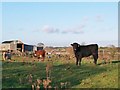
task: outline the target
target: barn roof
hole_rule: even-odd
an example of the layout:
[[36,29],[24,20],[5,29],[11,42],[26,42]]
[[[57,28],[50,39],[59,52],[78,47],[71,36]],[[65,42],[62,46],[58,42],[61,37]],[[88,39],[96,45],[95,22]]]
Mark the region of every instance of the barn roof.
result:
[[23,43],[19,40],[11,40],[9,41],[3,41],[2,44],[6,43],[10,43],[14,42],[19,43]]
[[3,41],[5,42],[1,42],[4,43],[10,43],[14,41]]

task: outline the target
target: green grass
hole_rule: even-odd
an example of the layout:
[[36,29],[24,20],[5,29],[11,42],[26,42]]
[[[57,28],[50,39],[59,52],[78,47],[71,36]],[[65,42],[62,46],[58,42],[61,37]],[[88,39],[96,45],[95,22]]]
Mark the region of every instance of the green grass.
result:
[[82,80],[80,84],[75,86],[75,87],[80,88],[78,87],[85,88],[117,88],[118,86],[118,64],[114,65],[113,64],[109,65],[101,66],[102,68],[103,66],[105,71],[101,72],[102,73],[92,75],[87,78]]
[[[92,63],[89,63],[84,60],[83,62],[82,60],[82,65],[80,66],[76,66],[74,61],[67,63],[65,59],[64,61],[59,60],[55,60],[53,63],[53,66],[51,72],[51,76],[52,84],[51,82],[52,87],[56,87],[54,86],[60,87],[60,83],[62,82],[66,82],[70,84],[66,87],[73,88],[118,88],[118,66],[119,62],[108,64],[101,64],[96,66]],[[37,62],[37,61],[33,63],[31,62],[6,62],[6,61],[2,63],[2,87],[5,88],[29,88],[31,87],[31,83],[28,82],[28,78],[27,78],[29,74],[32,74],[33,78],[33,84],[36,80],[37,79],[41,79],[46,78],[46,73],[45,68],[47,63],[48,63],[47,61],[43,62]],[[21,83],[20,81],[19,79],[21,79]],[[99,62],[100,64],[100,61]]]

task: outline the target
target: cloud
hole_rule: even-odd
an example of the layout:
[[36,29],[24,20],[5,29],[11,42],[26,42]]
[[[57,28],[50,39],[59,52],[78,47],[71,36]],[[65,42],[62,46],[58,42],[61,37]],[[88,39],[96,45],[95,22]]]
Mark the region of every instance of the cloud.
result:
[[42,31],[48,33],[59,33],[59,29],[52,27],[48,25],[44,25],[46,26],[43,26]]
[[75,30],[70,33],[76,34],[80,34],[85,33],[83,31]]
[[31,31],[35,32],[40,32],[40,30],[38,29],[36,29]]
[[79,34],[84,33],[83,28],[85,28],[85,25],[81,25],[76,27],[68,29],[62,31],[63,34],[70,33],[75,34]]
[[90,17],[84,16],[82,20],[83,24],[84,23],[88,22],[89,18]]
[[97,15],[95,18],[97,22],[103,22],[104,20],[103,21],[103,16],[101,15]]
[[49,26],[50,25],[44,25],[41,30],[46,33],[52,33],[50,34],[55,33],[68,34],[68,33],[77,34],[79,34],[84,33],[83,29],[87,26],[83,24],[80,25],[72,28],[70,27],[68,28],[63,30]]

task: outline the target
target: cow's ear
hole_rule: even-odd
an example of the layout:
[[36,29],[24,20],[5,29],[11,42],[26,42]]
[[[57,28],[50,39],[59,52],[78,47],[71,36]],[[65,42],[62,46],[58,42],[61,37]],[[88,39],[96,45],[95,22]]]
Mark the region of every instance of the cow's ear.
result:
[[70,45],[73,46],[73,44]]

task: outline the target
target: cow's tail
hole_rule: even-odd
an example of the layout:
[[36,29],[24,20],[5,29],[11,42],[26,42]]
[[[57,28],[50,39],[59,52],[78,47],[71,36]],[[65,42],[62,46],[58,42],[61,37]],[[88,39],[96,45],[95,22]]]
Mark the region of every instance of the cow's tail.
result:
[[96,43],[96,51],[95,49],[96,53],[96,57],[98,60],[98,45]]

